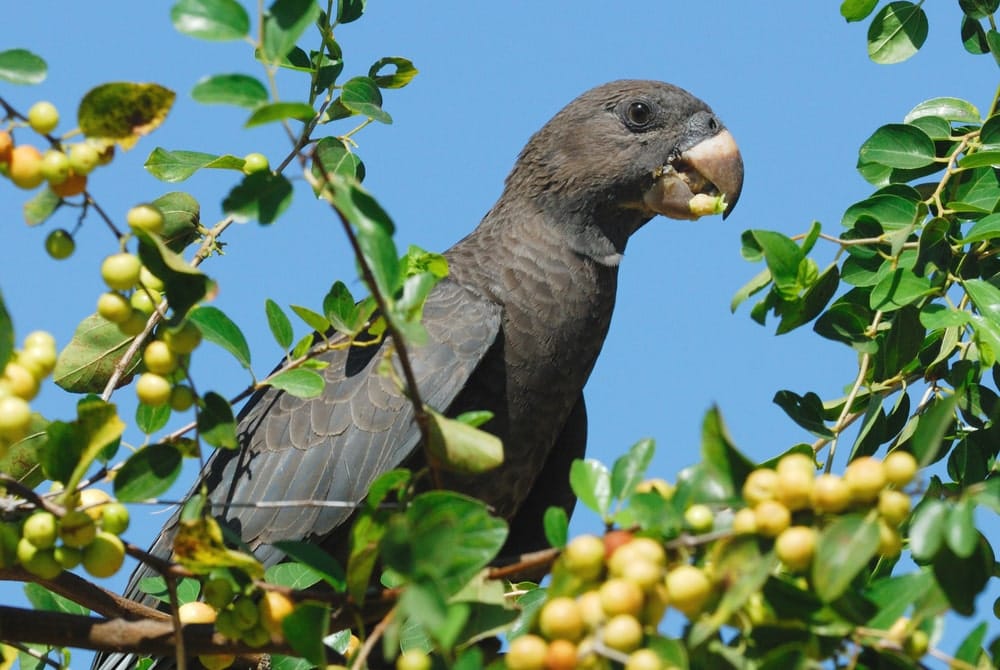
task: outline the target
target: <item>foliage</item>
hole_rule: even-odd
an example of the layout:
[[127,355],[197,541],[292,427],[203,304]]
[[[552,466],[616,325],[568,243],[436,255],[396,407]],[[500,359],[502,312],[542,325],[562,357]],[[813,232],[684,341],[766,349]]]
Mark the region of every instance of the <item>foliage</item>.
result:
[[[21,113],[1,97],[0,170],[20,189],[40,189],[25,205],[26,223],[35,226],[78,206],[86,223],[108,226],[108,253],[126,251],[142,273],[104,272],[109,290],[57,357],[35,332],[17,350],[12,319],[0,297],[0,483],[20,502],[0,520],[0,579],[26,578],[34,612],[15,612],[33,624],[11,640],[27,661],[29,652],[67,666],[65,646],[82,643],[44,617],[46,611],[72,615],[86,627],[88,607],[107,619],[123,616],[86,580],[60,581],[60,596],[45,588],[78,563],[94,577],[113,572],[125,550],[160,573],[142,589],[173,608],[200,598],[212,606],[215,629],[226,641],[184,634],[189,654],[274,652],[274,667],[307,667],[338,655],[362,664],[380,641],[382,654],[441,667],[560,667],[555,658],[590,667],[815,667],[824,660],[852,667],[915,668],[936,641],[946,612],[976,615],[976,598],[997,573],[994,547],[976,524],[976,509],[1000,512],[997,368],[1000,347],[1000,97],[984,112],[956,98],[931,97],[860,143],[857,169],[875,190],[846,208],[838,234],[826,233],[818,222],[796,237],[761,229],[743,233],[743,256],[766,267],[734,296],[733,309],[756,296],[749,316],[763,325],[773,316],[779,334],[805,327],[858,353],[858,369],[844,398],[781,389],[773,400],[814,440],[754,465],[734,446],[716,409],[704,418],[701,460],[669,483],[647,475],[655,444],[642,440],[611,465],[577,460],[568,475],[581,504],[609,529],[601,540],[570,538],[563,510],[549,510],[544,525],[553,549],[504,567],[493,567],[507,527],[480,502],[443,490],[415,493],[420,474],[398,469],[381,476],[358,506],[344,565],[312,544],[289,541],[278,546],[291,560],[266,570],[214,521],[197,492],[185,505],[172,564],[121,542],[128,518],[95,484],[111,480],[117,501],[152,499],[170,489],[185,459],[237,446],[234,405],[268,384],[303,399],[322,393],[320,352],[391,335],[401,374],[391,377],[413,400],[429,459],[436,467],[483,471],[499,462],[500,444],[476,427],[489,417],[474,413],[452,420],[423,405],[407,363],[407,347],[422,342],[421,305],[447,269],[443,257],[414,248],[399,254],[390,217],[364,188],[365,166],[355,152],[357,136],[372,122],[392,123],[383,96],[413,80],[418,70],[404,57],[385,57],[353,76],[333,32],[363,16],[364,1],[275,0],[256,22],[235,0],[178,0],[169,13],[176,31],[204,41],[248,40],[266,78],[220,72],[195,83],[190,94],[200,103],[230,105],[246,111],[246,127],[279,124],[293,142],[275,169],[255,158],[156,146],[144,168],[165,184],[179,184],[210,168],[233,176],[232,187],[219,198],[226,217],[210,226],[201,222],[199,202],[184,192],[168,192],[153,202],[151,220],[133,209],[124,223],[110,219],[87,187],[87,175],[167,122],[175,93],[156,84],[117,82],[97,86],[80,100],[76,134],[51,135],[59,119],[43,106]],[[327,202],[351,243],[369,296],[358,299],[338,280],[317,307],[290,306],[310,332],[297,338],[287,310],[267,298],[262,321],[286,355],[280,367],[258,381],[243,328],[211,303],[217,284],[204,270],[233,222],[275,223],[298,194],[290,174],[299,163],[313,195]],[[930,29],[920,3],[844,0],[840,14],[849,21],[869,20],[868,54],[876,63],[898,63],[919,51]],[[187,371],[202,339],[222,348],[252,374],[252,384],[229,395],[203,388]],[[962,0],[961,44],[971,54],[1000,59],[997,0]],[[987,641],[983,623],[954,650],[933,650],[959,668],[996,667],[1000,640]],[[74,417],[44,418],[26,410],[40,382],[49,376],[67,392],[81,394]],[[48,74],[44,59],[24,48],[0,52],[0,81],[38,85]],[[126,422],[111,399],[133,381],[141,402],[134,424],[151,438],[133,451],[119,448]],[[303,75],[304,93],[282,99],[273,76],[279,69]],[[494,659],[476,641],[507,634],[511,654]],[[627,605],[606,595],[618,582],[632,583],[639,600]],[[172,416],[193,403],[196,421],[162,435]],[[668,607],[685,615],[688,626],[672,634],[661,623]],[[833,477],[837,448],[850,437],[845,475]],[[55,157],[33,155],[26,134],[52,146]],[[531,581],[541,568],[552,575],[544,588]],[[832,263],[816,260],[825,244],[835,251]],[[925,475],[905,475],[910,457]],[[160,620],[164,638],[178,622]],[[597,558],[579,553],[590,540]]]

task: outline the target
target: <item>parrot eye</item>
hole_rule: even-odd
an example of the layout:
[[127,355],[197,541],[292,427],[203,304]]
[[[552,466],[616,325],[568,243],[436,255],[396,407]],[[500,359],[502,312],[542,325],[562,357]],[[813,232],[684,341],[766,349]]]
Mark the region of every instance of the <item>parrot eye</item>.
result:
[[638,101],[633,101],[626,106],[625,113],[625,119],[628,126],[634,130],[642,129],[650,124],[654,117],[653,111],[650,105],[644,102]]

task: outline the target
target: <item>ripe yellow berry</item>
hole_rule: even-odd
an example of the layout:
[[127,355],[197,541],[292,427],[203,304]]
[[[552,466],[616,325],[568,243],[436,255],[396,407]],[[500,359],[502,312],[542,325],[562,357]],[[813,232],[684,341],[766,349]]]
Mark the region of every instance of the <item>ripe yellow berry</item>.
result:
[[758,533],[766,537],[775,537],[790,526],[791,519],[791,515],[787,507],[777,501],[769,500],[761,503],[754,508],[755,518]]
[[145,348],[143,354],[143,361],[147,369],[151,372],[162,375],[167,375],[174,371],[177,367],[178,363],[177,357],[164,341],[158,340],[152,340]]
[[82,548],[89,544],[96,536],[97,526],[93,519],[86,513],[78,510],[71,510],[64,515],[59,524],[59,535],[65,545],[74,548]]
[[[97,311],[100,316],[113,323],[121,324],[127,321],[133,315],[133,310],[129,301],[126,297],[116,292],[106,292],[99,297],[97,305]],[[143,319],[143,326],[145,323],[145,319]]]
[[643,635],[641,624],[633,615],[621,614],[608,619],[602,630],[603,642],[610,648],[627,653],[636,650],[641,644]]
[[878,508],[879,513],[888,523],[898,526],[909,516],[911,503],[909,495],[894,489],[885,489],[880,492],[878,502]]
[[510,642],[510,646],[505,657],[505,662],[508,670],[543,670],[548,645],[544,639],[536,635],[529,634],[519,636]]
[[592,535],[581,535],[569,542],[562,554],[562,561],[567,570],[580,579],[587,581],[597,579],[604,570],[604,542],[599,538]]
[[811,495],[811,503],[814,510],[819,513],[838,513],[844,510],[851,504],[851,493],[848,486],[839,475],[831,474],[822,474],[815,479]]
[[688,507],[684,514],[684,521],[693,534],[703,534],[711,531],[714,524],[714,515],[711,509],[707,505],[701,504],[695,504]]
[[848,465],[845,471],[844,478],[851,492],[852,498],[855,502],[868,503],[875,502],[880,492],[888,482],[883,464],[875,458],[865,456],[857,458]]
[[675,568],[668,573],[666,579],[666,586],[671,605],[690,618],[694,618],[699,614],[711,595],[711,583],[703,571],[691,565],[682,565]]
[[272,640],[279,641],[284,640],[284,634],[282,628],[282,622],[294,609],[294,604],[291,599],[283,594],[272,591],[266,591],[258,603],[259,620],[270,635]]
[[43,178],[49,182],[50,186],[60,184],[69,177],[71,170],[69,158],[66,154],[58,150],[50,149],[43,154],[40,168]]
[[142,374],[136,383],[136,392],[140,401],[141,402],[152,407],[157,407],[165,404],[169,401],[171,392],[171,386],[169,381],[160,375],[148,372]]
[[94,539],[83,550],[82,564],[86,571],[94,577],[103,578],[111,577],[120,569],[124,560],[125,551],[124,544],[117,536],[99,529]]
[[642,590],[635,582],[622,578],[611,578],[599,587],[602,608],[608,617],[620,614],[630,614],[637,617],[640,613],[644,603]]
[[807,526],[792,526],[783,531],[777,538],[775,542],[775,549],[777,557],[792,571],[802,571],[809,567],[815,554],[817,535],[814,528]]
[[639,483],[635,489],[637,493],[642,493],[655,492],[665,499],[671,499],[675,491],[675,487],[664,479],[654,478]]
[[733,532],[737,534],[754,534],[757,532],[756,515],[753,509],[749,508],[742,508],[733,515],[732,528]]
[[31,420],[31,409],[26,400],[14,395],[0,397],[0,444],[4,441],[13,443],[24,437],[29,429]]
[[40,185],[44,180],[41,169],[42,155],[38,149],[31,145],[18,145],[11,150],[8,163],[8,177],[17,187],[28,190],[33,189]]
[[917,460],[907,451],[896,450],[889,453],[883,462],[885,470],[886,477],[889,483],[898,488],[902,488],[910,483],[916,475],[918,468]]
[[750,506],[755,506],[765,501],[772,500],[776,497],[778,485],[778,474],[773,470],[764,468],[760,468],[751,472],[745,481],[742,489],[743,497]]
[[27,115],[28,123],[32,129],[41,134],[47,134],[54,130],[58,124],[59,120],[59,113],[57,109],[51,102],[45,101],[39,101],[30,107]]
[[2,377],[0,381],[12,394],[25,400],[31,400],[36,396],[39,390],[39,380],[28,368],[16,361],[10,361],[5,366]]
[[812,490],[814,486],[814,473],[810,470],[786,468],[778,473],[778,479],[777,500],[786,506],[789,510],[794,511],[804,509],[810,506]]
[[624,666],[625,670],[663,670],[663,664],[659,656],[652,649],[640,649],[630,654]]
[[557,597],[545,603],[539,615],[539,629],[543,635],[550,640],[557,639],[564,639],[576,642],[584,635],[584,622],[577,603],[573,598],[565,597]]
[[153,234],[158,234],[162,232],[165,223],[162,211],[154,205],[150,204],[142,204],[132,208],[127,212],[126,219],[129,226],[136,230],[141,230]]
[[129,290],[138,282],[141,264],[137,256],[123,252],[108,256],[102,263],[101,270],[102,277],[107,285],[113,290]]

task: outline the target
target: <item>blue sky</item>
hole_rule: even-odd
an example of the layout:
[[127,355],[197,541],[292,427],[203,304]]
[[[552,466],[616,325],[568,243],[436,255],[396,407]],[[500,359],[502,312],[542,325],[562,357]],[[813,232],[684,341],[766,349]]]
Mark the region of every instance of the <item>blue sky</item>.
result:
[[[684,222],[655,219],[633,238],[622,265],[617,309],[608,340],[586,391],[590,420],[590,454],[609,462],[640,437],[653,436],[659,445],[653,469],[667,478],[697,459],[702,414],[718,403],[738,446],[760,460],[808,438],[770,400],[780,388],[835,397],[854,379],[855,355],[844,346],[823,340],[807,329],[780,337],[750,321],[746,307],[733,316],[728,306],[733,293],[760,269],[740,259],[740,233],[751,226],[798,234],[816,219],[833,235],[845,208],[871,191],[854,169],[858,147],[878,125],[898,121],[921,100],[944,95],[966,98],[984,110],[998,82],[995,62],[963,52],[958,37],[959,11],[955,3],[926,3],[931,33],[922,52],[901,66],[875,66],[865,55],[865,24],[845,24],[835,2],[633,1],[624,6],[590,0],[544,3],[512,0],[508,2],[370,3],[365,19],[337,29],[346,59],[345,75],[364,74],[380,56],[409,57],[421,71],[408,88],[386,92],[385,106],[396,122],[372,125],[357,137],[368,172],[366,184],[396,221],[399,242],[441,251],[472,229],[499,194],[505,176],[526,139],[569,100],[590,87],[617,78],[658,78],[686,88],[712,106],[739,141],[747,168],[743,197],[731,218]],[[93,85],[114,80],[155,81],[178,92],[177,102],[165,125],[94,176],[89,189],[110,214],[122,219],[128,207],[177,188],[150,177],[140,166],[155,146],[241,155],[261,150],[276,163],[289,149],[277,125],[243,131],[244,110],[199,105],[187,93],[203,75],[236,71],[261,76],[244,43],[202,43],[173,31],[167,2],[62,2],[37,0],[4,8],[5,48],[28,47],[48,59],[49,79],[37,88],[0,85],[0,95],[22,111],[39,98],[55,102],[70,129],[77,100]],[[275,226],[235,225],[226,236],[226,255],[203,266],[222,288],[215,303],[244,327],[260,374],[281,355],[264,325],[263,299],[316,306],[334,278],[356,285],[353,264],[326,209],[315,204],[300,180],[294,207]],[[84,222],[73,258],[55,264],[43,252],[43,237],[54,225],[72,227],[75,217],[66,211],[39,230],[22,224],[23,193],[0,183],[0,223],[4,251],[0,285],[19,334],[43,327],[65,344],[102,289],[96,261],[111,250],[113,239],[96,219]],[[199,198],[205,223],[221,219],[220,200],[236,180],[234,174],[205,172],[178,186]],[[248,382],[238,365],[208,345],[194,369],[219,392],[232,394]],[[70,417],[73,400],[53,387],[44,389],[34,407],[52,417]],[[304,80],[292,75],[281,79],[283,96],[294,100]],[[140,545],[160,526],[160,516],[129,534]],[[17,597],[18,585],[0,584],[0,602]],[[594,519],[578,514],[576,531],[596,529]],[[132,411],[131,389],[119,394],[125,417]],[[953,652],[958,639],[951,630],[942,648]],[[997,589],[981,603],[988,612]]]

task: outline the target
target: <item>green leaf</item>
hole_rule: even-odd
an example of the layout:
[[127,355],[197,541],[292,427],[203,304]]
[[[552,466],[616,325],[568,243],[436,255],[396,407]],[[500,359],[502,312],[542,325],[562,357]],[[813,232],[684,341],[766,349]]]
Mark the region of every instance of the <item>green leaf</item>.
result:
[[71,489],[80,481],[92,462],[98,457],[101,451],[118,442],[126,426],[118,416],[116,406],[106,402],[95,396],[88,396],[77,402],[77,419],[71,423],[53,422],[47,426],[48,441],[42,452],[40,462],[48,478],[61,482]]
[[278,304],[268,297],[265,302],[265,310],[269,327],[273,336],[280,347],[285,350],[290,348],[294,340],[294,335],[291,323],[288,318]]
[[[106,385],[133,338],[122,334],[117,325],[107,321],[95,313],[84,319],[77,328],[69,344],[60,352],[53,374],[54,382],[65,390],[75,393],[101,393]],[[128,383],[139,361],[139,356],[137,355],[124,366],[124,374],[120,383]]]
[[285,176],[268,171],[248,175],[227,195],[222,204],[224,211],[238,221],[247,221],[253,219],[264,225],[275,222],[291,203],[293,190],[291,182]]
[[951,308],[945,305],[937,303],[930,303],[922,308],[920,312],[920,323],[926,328],[931,331],[940,330],[951,327],[959,327],[964,326],[970,322],[970,315],[967,311]]
[[840,285],[840,274],[836,264],[831,264],[805,292],[797,301],[783,303],[781,311],[781,319],[776,329],[776,334],[781,335],[789,332],[811,321],[819,315],[833,297]]
[[114,479],[115,497],[124,502],[137,502],[154,498],[166,492],[181,472],[182,455],[174,445],[161,443],[142,448],[129,457],[118,471]]
[[842,220],[842,225],[847,228],[854,228],[859,221],[871,220],[879,224],[884,231],[893,231],[903,229],[913,225],[916,220],[918,211],[918,204],[913,200],[890,194],[879,194],[857,203],[847,209]]
[[935,149],[933,141],[924,131],[914,125],[904,124],[889,124],[878,129],[863,143],[859,151],[859,160],[868,163],[876,163],[894,168],[912,169],[922,167],[935,161]]
[[80,130],[88,137],[115,140],[124,148],[131,148],[141,136],[145,136],[161,125],[172,107],[176,96],[173,91],[154,83],[115,82],[97,86],[86,93],[80,102],[77,113]]
[[306,659],[314,666],[325,667],[327,662],[326,657],[326,649],[323,641],[329,633],[330,607],[326,605],[322,605],[311,602],[304,602],[298,604],[291,613],[282,620],[282,630],[289,645],[296,653]]
[[812,568],[812,577],[816,593],[824,602],[832,602],[840,596],[875,554],[879,544],[879,532],[877,520],[858,514],[847,514],[838,518],[822,530],[818,539],[815,557]]
[[177,253],[169,249],[160,237],[140,231],[132,231],[139,239],[139,258],[151,273],[165,283],[165,293],[173,313],[172,322],[182,319],[192,307],[205,298],[213,284],[211,280]]
[[964,14],[970,18],[978,20],[985,18],[998,11],[998,0],[959,0],[959,4]]
[[979,167],[1000,167],[1000,150],[985,151],[981,150],[974,153],[971,153],[959,159],[958,166],[964,169],[971,169]]
[[382,501],[374,502],[369,498],[367,507],[360,512],[350,529],[350,549],[345,580],[347,590],[359,607],[363,604],[370,585],[372,575],[378,563],[380,543],[385,531],[385,522],[386,512],[376,508]]
[[192,90],[191,95],[194,100],[204,104],[228,104],[252,109],[267,102],[269,96],[266,87],[256,78],[248,75],[238,74],[224,74],[207,76],[198,81]]
[[872,628],[887,630],[915,602],[924,596],[934,584],[933,576],[930,570],[925,568],[919,571],[878,580],[869,586],[864,595],[879,608],[874,616],[868,620],[867,625]]
[[25,594],[29,601],[35,609],[45,611],[77,615],[87,615],[90,611],[85,607],[65,597],[51,591],[40,584],[30,582],[25,584]]
[[787,289],[797,293],[799,288],[798,275],[799,266],[804,257],[801,248],[792,240],[779,232],[763,230],[754,230],[750,232],[762,251],[774,282],[778,290]]
[[802,396],[788,390],[781,390],[774,395],[773,402],[783,409],[795,423],[819,437],[831,438],[834,434],[825,426],[823,405],[822,400],[814,392],[809,392]]
[[722,418],[721,412],[717,406],[713,406],[704,416],[701,431],[701,446],[702,464],[717,475],[717,480],[725,483],[727,496],[734,496],[741,488],[745,479],[754,468],[754,464],[736,448]]
[[909,2],[898,1],[890,3],[877,13],[869,27],[868,34],[868,54],[873,61],[882,64],[891,64],[901,62],[913,56],[923,44],[926,39],[928,31],[928,21],[925,13],[919,6]]
[[552,547],[559,548],[565,547],[568,537],[568,530],[569,520],[565,508],[553,506],[546,509],[543,519],[543,525],[546,539]]
[[145,169],[159,180],[170,183],[182,182],[190,177],[198,170],[204,168],[215,168],[242,171],[243,159],[230,155],[220,155],[191,151],[169,151],[158,147],[151,152],[144,165]]
[[947,545],[955,555],[961,558],[968,558],[975,550],[979,540],[979,533],[976,527],[974,516],[975,508],[975,503],[971,498],[963,497],[953,505],[949,511],[945,528],[945,540]]
[[983,217],[972,226],[964,237],[959,242],[963,244],[967,244],[1000,238],[1000,212]]
[[334,187],[331,199],[335,207],[357,230],[358,243],[361,248],[362,255],[372,272],[376,285],[369,289],[376,290],[384,296],[392,296],[400,284],[402,277],[398,254],[392,238],[394,227],[391,220],[375,199],[356,182],[336,175],[331,175]]
[[264,16],[263,29],[263,58],[268,62],[273,63],[283,58],[295,47],[298,40],[306,29],[316,21],[320,14],[320,6],[313,0],[275,0]]
[[988,282],[978,279],[968,279],[963,284],[966,291],[978,311],[986,321],[990,328],[996,332],[1000,332],[1000,289]]
[[45,80],[47,73],[47,63],[40,57],[25,49],[11,49],[0,52],[0,79],[9,83],[27,85],[38,84]]
[[0,366],[5,366],[10,359],[14,351],[15,338],[12,321],[3,299],[2,293],[0,293]]
[[168,248],[179,253],[198,237],[200,222],[200,207],[197,201],[187,193],[181,192],[170,192],[156,198],[153,202],[164,215],[164,227],[160,236],[166,243]]
[[611,474],[605,465],[594,459],[576,459],[572,463],[570,471],[570,484],[574,493],[583,504],[603,517],[607,516],[611,501]]
[[346,24],[354,21],[360,18],[364,11],[366,4],[366,0],[337,0],[337,23]]
[[359,157],[351,151],[344,141],[335,137],[324,137],[319,140],[314,149],[312,170],[315,177],[319,180],[325,180],[324,173],[340,175],[349,179],[355,179],[359,182],[363,180],[365,175],[364,165]]
[[929,561],[934,558],[943,543],[948,514],[948,506],[943,502],[934,498],[925,497],[915,508],[911,515],[909,523],[909,547],[914,559],[921,563]]
[[978,125],[980,121],[980,114],[978,108],[968,101],[952,97],[937,97],[922,102],[915,106],[904,118],[904,123],[910,123],[918,118],[930,116],[943,118],[948,121]]
[[960,34],[964,48],[971,54],[978,55],[989,53],[990,49],[986,34],[980,22],[965,16],[962,20]]
[[270,583],[295,589],[304,590],[318,583],[322,578],[321,573],[306,565],[295,562],[284,562],[268,567],[265,571],[264,579]]
[[305,122],[311,120],[315,115],[315,111],[310,104],[299,102],[275,102],[258,106],[244,124],[245,129],[287,119],[293,119]]
[[738,307],[750,297],[767,287],[772,281],[770,270],[765,268],[740,288],[734,295],[730,304],[730,309],[734,314]]
[[933,462],[947,450],[942,443],[946,434],[954,421],[955,410],[959,397],[955,394],[936,399],[919,417],[916,429],[912,437],[911,450],[921,467]]
[[218,448],[233,449],[239,447],[236,431],[236,424],[231,405],[225,398],[214,392],[208,392],[203,397],[203,405],[198,413],[197,424],[199,435],[207,443]]
[[980,131],[980,141],[986,146],[991,147],[1000,147],[1000,113],[995,114],[985,121]]
[[34,226],[43,223],[50,218],[63,202],[62,198],[53,192],[49,186],[40,190],[23,204],[23,210],[25,221],[29,226]]
[[345,585],[345,577],[343,569],[339,563],[329,554],[316,545],[308,542],[287,540],[273,543],[276,548],[291,558],[317,572],[325,582],[331,586],[336,592],[343,592]]
[[450,491],[438,490],[416,495],[403,515],[395,515],[390,521],[383,542],[382,559],[390,568],[412,580],[435,582],[439,593],[446,596],[457,592],[495,557],[507,538],[507,526],[505,522],[489,514],[484,502]]
[[950,122],[945,119],[934,116],[923,116],[914,119],[908,123],[923,131],[930,138],[936,140],[948,140],[951,136],[952,129]]
[[312,398],[320,396],[323,392],[325,385],[324,377],[312,369],[301,368],[284,370],[272,376],[267,380],[268,384],[298,398]]
[[244,368],[250,370],[251,358],[249,347],[243,334],[237,325],[218,308],[211,306],[200,306],[189,313],[189,317],[200,329],[205,339],[218,345],[233,355]]
[[171,20],[176,30],[192,37],[212,41],[224,41],[240,39],[248,34],[250,23],[245,9],[235,0],[180,0],[171,9]]
[[169,405],[164,405],[156,407],[152,407],[141,402],[136,409],[136,425],[144,433],[148,435],[160,430],[166,425],[170,418],[171,410]]
[[318,333],[324,333],[330,328],[330,324],[324,316],[306,307],[298,305],[291,305],[291,310],[311,328]]
[[342,104],[352,112],[371,118],[382,123],[392,124],[392,117],[382,109],[382,97],[376,82],[368,77],[356,77],[347,81],[343,86],[340,99]]
[[[368,76],[380,88],[388,88],[392,89],[405,87],[419,72],[409,59],[398,57],[384,57],[375,62],[369,70]],[[386,66],[393,67],[395,71],[390,74],[380,74]]]
[[841,3],[840,10],[841,15],[849,22],[853,22],[860,21],[867,17],[874,9],[877,4],[878,0],[845,0]]
[[[959,646],[954,655],[955,660],[967,663],[973,668],[983,655],[982,648],[988,630],[986,621],[983,621],[969,633]],[[984,664],[978,667],[986,667]]]
[[634,444],[627,453],[615,461],[612,468],[611,483],[611,494],[613,498],[624,499],[631,495],[635,488],[643,479],[655,452],[655,442],[649,437]]
[[35,412],[32,417],[26,437],[8,446],[5,453],[0,458],[0,471],[11,477],[29,488],[35,488],[44,481],[45,476],[40,465],[40,454],[48,440],[46,432],[49,422]]
[[[170,595],[164,578],[160,576],[142,578],[138,585],[140,591],[151,596],[160,602],[167,603],[171,601]],[[177,589],[178,601],[183,604],[197,599],[201,586],[198,580],[191,578],[183,578],[178,582]]]
[[898,268],[884,276],[874,287],[870,296],[870,307],[874,310],[879,310],[886,312],[896,310],[917,301],[927,295],[935,293],[937,289],[933,287],[929,278],[918,276],[910,270],[903,268]]
[[359,310],[350,291],[344,282],[337,280],[323,299],[323,307],[326,318],[337,331],[349,335],[354,335],[360,327],[359,318]]
[[453,472],[476,474],[486,472],[497,467],[503,463],[504,455],[503,443],[496,436],[462,422],[444,416],[427,408],[429,436],[427,448],[435,466]]
[[933,570],[939,586],[946,596],[949,604],[958,614],[968,617],[976,613],[975,601],[989,581],[994,571],[995,558],[992,549],[984,537],[980,536],[973,552],[968,558],[957,557],[947,546],[942,547],[934,559]]

